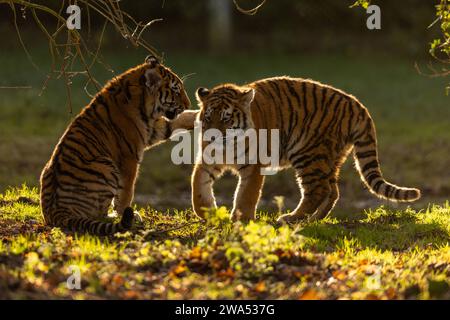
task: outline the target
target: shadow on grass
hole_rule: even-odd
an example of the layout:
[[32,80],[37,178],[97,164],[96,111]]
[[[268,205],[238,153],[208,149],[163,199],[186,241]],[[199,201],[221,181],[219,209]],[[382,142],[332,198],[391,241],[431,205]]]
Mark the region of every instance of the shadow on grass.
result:
[[450,235],[445,225],[437,222],[425,222],[421,220],[417,214],[412,214],[403,212],[402,214],[385,214],[374,216],[367,215],[366,219],[348,221],[342,220],[324,221],[317,223],[301,225],[298,230],[298,233],[310,239],[318,249],[329,251],[333,251],[341,247],[343,239],[355,241],[357,246],[362,249],[367,248],[396,251],[405,250],[409,248],[429,246],[439,247],[450,243]]

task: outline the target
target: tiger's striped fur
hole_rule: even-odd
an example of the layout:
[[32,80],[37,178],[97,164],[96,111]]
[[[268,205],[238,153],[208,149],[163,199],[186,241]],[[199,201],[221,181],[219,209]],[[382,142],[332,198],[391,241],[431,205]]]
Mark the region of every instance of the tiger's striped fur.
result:
[[[138,169],[145,150],[169,138],[174,129],[193,129],[196,113],[190,110],[182,112],[191,105],[180,78],[169,69],[161,64],[153,57],[148,57],[144,63],[129,70],[108,82],[102,89],[71,123],[58,143],[49,161],[41,173],[41,206],[45,222],[50,225],[81,232],[87,232],[100,235],[107,235],[130,228],[133,220],[133,211],[129,207],[132,201]],[[101,222],[102,218],[106,217],[113,198],[115,211],[123,216],[120,223]]]
[[[201,109],[198,118],[202,123],[204,130],[211,128],[219,129],[224,135],[226,129],[279,129],[280,137],[280,163],[283,168],[292,166],[295,170],[302,197],[296,209],[291,213],[280,217],[279,220],[290,222],[305,218],[320,219],[326,216],[333,208],[339,197],[338,182],[340,168],[353,148],[354,156],[361,178],[370,191],[379,197],[396,201],[414,201],[420,197],[420,190],[400,187],[387,182],[382,176],[378,159],[375,126],[368,111],[355,97],[333,87],[310,80],[286,77],[275,77],[261,80],[242,86],[231,84],[220,85],[210,90],[200,87],[196,93]],[[200,216],[204,215],[203,208],[216,207],[212,188],[213,182],[228,168],[239,174],[239,183],[235,195],[232,215],[233,219],[254,219],[256,206],[259,200],[264,179],[260,172],[262,165],[258,164],[230,165],[218,165],[196,164],[192,177],[192,199],[195,212]]]

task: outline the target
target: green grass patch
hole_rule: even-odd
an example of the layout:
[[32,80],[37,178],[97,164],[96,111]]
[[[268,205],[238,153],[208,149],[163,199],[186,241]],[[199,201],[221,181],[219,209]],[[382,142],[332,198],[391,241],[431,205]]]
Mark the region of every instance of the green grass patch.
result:
[[[246,224],[230,223],[228,210],[223,207],[209,213],[207,222],[199,222],[191,211],[160,212],[150,208],[137,208],[144,219],[133,231],[107,238],[63,233],[60,229],[44,226],[38,204],[37,190],[24,186],[9,190],[0,197],[0,298],[13,299],[29,298],[34,299],[47,298],[90,299],[95,298],[118,299],[208,299],[225,298],[248,299],[450,299],[449,281],[450,269],[450,204],[434,205],[422,210],[391,210],[384,207],[360,213],[357,220],[329,218],[319,222],[279,226],[275,225],[275,215],[270,212],[259,212],[259,220]],[[67,282],[75,271],[80,273],[80,289],[68,289]]]

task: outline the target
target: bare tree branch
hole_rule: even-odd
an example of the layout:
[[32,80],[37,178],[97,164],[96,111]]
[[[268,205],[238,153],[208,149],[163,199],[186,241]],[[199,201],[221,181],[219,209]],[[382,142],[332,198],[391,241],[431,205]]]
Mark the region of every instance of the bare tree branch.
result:
[[266,0],[262,0],[262,2],[258,5],[255,7],[251,9],[246,10],[246,9],[241,8],[237,2],[237,0],[233,0],[234,3],[238,11],[239,11],[244,14],[251,15],[255,15],[261,7],[265,4]]
[[[86,0],[68,1],[62,0],[58,12],[47,6],[36,3],[31,0],[0,0],[0,4],[7,4],[13,13],[13,22],[20,44],[32,65],[39,71],[39,66],[35,64],[22,38],[17,20],[17,7],[23,12],[29,11],[34,22],[47,39],[51,61],[51,67],[42,87],[40,95],[44,92],[51,78],[63,78],[65,83],[69,108],[72,112],[71,101],[71,90],[72,78],[79,75],[86,77],[85,91],[88,95],[92,96],[86,89],[92,83],[99,91],[101,86],[90,70],[97,63],[101,64],[109,71],[114,71],[100,60],[101,45],[107,26],[109,22],[121,36],[126,39],[135,47],[143,47],[151,54],[160,58],[157,50],[144,40],[142,36],[145,30],[162,19],[155,19],[146,23],[138,22],[129,14],[122,10],[118,0]],[[67,20],[65,16],[65,8],[73,3],[86,8],[88,28],[87,37],[90,39],[91,19],[95,13],[104,19],[103,27],[97,44],[92,50],[79,31],[75,29],[71,30],[67,28]],[[54,19],[55,25],[54,32],[49,31],[42,21],[41,14],[48,15]],[[60,36],[63,31],[66,35],[65,40],[61,42]],[[79,71],[75,67],[78,63],[82,66]]]

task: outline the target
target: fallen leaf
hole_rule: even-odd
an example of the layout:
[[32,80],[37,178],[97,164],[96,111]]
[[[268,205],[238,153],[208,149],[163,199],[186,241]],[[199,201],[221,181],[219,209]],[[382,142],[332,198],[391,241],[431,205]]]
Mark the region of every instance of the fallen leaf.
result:
[[359,266],[363,266],[368,264],[368,259],[363,259],[359,261],[358,264]]
[[182,277],[187,270],[187,269],[186,265],[182,262],[177,265],[177,266],[172,269],[171,274],[177,277]]
[[115,274],[112,279],[112,281],[114,284],[114,285],[118,286],[118,287],[123,285],[125,282],[124,278],[119,274]]
[[217,273],[218,277],[229,278],[233,278],[235,277],[235,273],[233,269],[229,268],[225,269],[227,270],[222,270]]
[[337,279],[337,280],[341,280],[341,281],[345,279],[347,276],[347,275],[344,271],[338,270],[336,270],[332,272],[333,277]]
[[370,293],[366,295],[365,299],[368,300],[381,300],[379,296],[377,294],[373,293]]
[[202,251],[200,247],[196,246],[197,247],[192,248],[190,255],[189,254],[190,259],[201,259],[202,255]]
[[261,293],[265,292],[266,291],[266,287],[265,282],[261,281],[259,282],[258,282],[254,288],[256,292]]
[[391,287],[392,288],[388,288],[385,292],[386,295],[388,299],[397,299],[397,291],[395,289]]
[[129,299],[139,299],[141,295],[138,291],[133,290],[129,290],[124,293],[124,298]]
[[299,297],[298,299],[301,300],[318,300],[320,299],[320,295],[318,293],[315,289],[308,289],[302,293]]

